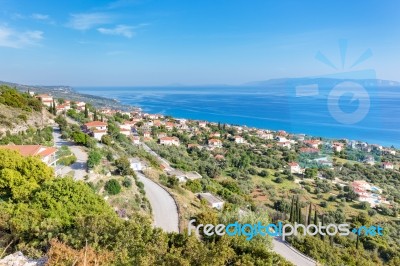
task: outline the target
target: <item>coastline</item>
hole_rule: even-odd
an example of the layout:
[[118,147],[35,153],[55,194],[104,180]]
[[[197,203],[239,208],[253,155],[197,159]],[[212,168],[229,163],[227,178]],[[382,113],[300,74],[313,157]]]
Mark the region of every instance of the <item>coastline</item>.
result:
[[[216,115],[212,113],[207,113],[206,117],[195,117],[188,115],[188,113],[176,115],[175,113],[166,111],[164,112],[153,112],[144,106],[136,105],[132,105],[128,103],[123,103],[119,100],[116,104],[121,110],[132,109],[140,110],[146,113],[158,113],[176,118],[186,119],[190,120],[201,121],[206,121],[212,123],[221,123],[234,126],[238,126],[255,129],[264,130],[268,130],[277,132],[282,130],[294,135],[302,135],[308,137],[315,138],[319,138],[327,140],[341,140],[352,141],[369,144],[376,145],[389,148],[393,146],[398,149],[400,147],[400,143],[394,143],[386,141],[380,140],[375,141],[367,140],[361,137],[359,138],[352,138],[341,136],[329,136],[325,134],[317,134],[305,132],[294,130],[290,126],[286,127],[285,126],[277,127],[264,127],[249,125],[248,124],[235,122],[233,123],[226,120],[220,119],[221,115]],[[116,101],[110,97],[106,96],[99,96],[92,94],[88,93],[84,93],[74,88],[75,94],[85,95],[89,97],[97,97],[110,100],[111,101]],[[342,125],[331,125],[332,129],[331,128],[330,132],[336,132],[334,127],[339,127]],[[281,119],[273,119],[265,118],[265,120],[277,121],[281,121]],[[243,119],[241,120],[246,120],[246,117],[239,117]],[[218,119],[213,119],[213,116],[218,117]],[[309,127],[313,127],[312,125]]]

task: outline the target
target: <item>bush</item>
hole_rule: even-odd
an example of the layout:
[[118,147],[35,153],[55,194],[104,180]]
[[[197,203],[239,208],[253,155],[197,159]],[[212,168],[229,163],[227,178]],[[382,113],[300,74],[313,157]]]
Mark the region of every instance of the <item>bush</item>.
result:
[[277,183],[282,183],[283,181],[284,180],[280,177],[277,177],[274,181]]
[[127,188],[130,188],[132,186],[132,182],[130,178],[129,177],[125,177],[122,183],[123,186]]
[[327,208],[327,204],[328,205],[326,201],[321,201],[320,204],[320,206],[325,208],[326,206]]
[[119,183],[116,179],[112,179],[106,182],[104,187],[108,194],[113,195],[119,194],[121,190],[121,187]]
[[261,170],[258,175],[262,177],[268,177],[269,174],[267,170]]
[[336,200],[336,196],[332,195],[331,194],[328,198],[328,201],[335,201]]
[[89,168],[93,168],[95,166],[99,164],[102,157],[99,151],[95,150],[92,150],[89,152],[88,159],[87,163]]
[[197,193],[202,191],[202,186],[199,180],[188,180],[185,185],[187,189],[188,189],[194,193]]
[[132,175],[134,176],[135,174],[133,170],[130,165],[130,163],[127,157],[122,157],[116,160],[115,161],[115,165],[117,168],[118,173],[121,175]]
[[368,210],[368,214],[369,216],[373,216],[377,214],[377,211],[373,209],[369,209],[371,210]]

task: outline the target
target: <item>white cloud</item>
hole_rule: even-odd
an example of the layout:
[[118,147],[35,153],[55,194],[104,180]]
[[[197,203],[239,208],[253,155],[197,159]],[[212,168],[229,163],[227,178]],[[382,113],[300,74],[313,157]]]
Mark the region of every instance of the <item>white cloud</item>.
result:
[[49,15],[42,14],[36,13],[35,13],[31,15],[32,18],[38,20],[48,20],[50,19]]
[[87,30],[92,28],[103,24],[107,24],[111,22],[111,18],[109,15],[102,13],[82,13],[80,14],[74,14],[70,15],[70,19],[67,25],[69,27],[78,30]]
[[122,25],[117,25],[116,27],[112,28],[99,28],[97,29],[100,33],[108,35],[118,35],[123,36],[127,38],[132,38],[135,34],[136,33],[132,30],[136,28],[132,26]]
[[22,32],[16,31],[8,27],[2,26],[0,26],[0,46],[4,47],[15,48],[22,48],[28,46],[37,44],[42,38],[43,40],[43,32],[39,31],[26,31]]

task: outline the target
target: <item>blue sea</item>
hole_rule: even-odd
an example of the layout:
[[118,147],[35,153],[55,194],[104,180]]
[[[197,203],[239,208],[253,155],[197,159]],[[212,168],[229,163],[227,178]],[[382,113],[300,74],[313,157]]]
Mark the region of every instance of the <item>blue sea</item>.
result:
[[[318,95],[298,95],[292,87],[234,86],[209,86],[187,87],[177,86],[175,87],[75,87],[76,92],[116,99],[125,104],[141,107],[144,112],[165,114],[178,118],[185,118],[203,120],[275,130],[285,130],[292,133],[299,133],[330,138],[344,138],[369,142],[389,146],[400,147],[400,87],[375,87],[367,88],[367,96],[362,94],[356,97],[351,93],[344,93],[335,99],[339,108],[330,108],[332,100],[331,88],[321,88]],[[361,105],[365,105],[361,114],[357,113]],[[362,116],[354,120],[352,114]],[[351,119],[342,119],[341,115]],[[362,97],[368,97],[367,101]]]

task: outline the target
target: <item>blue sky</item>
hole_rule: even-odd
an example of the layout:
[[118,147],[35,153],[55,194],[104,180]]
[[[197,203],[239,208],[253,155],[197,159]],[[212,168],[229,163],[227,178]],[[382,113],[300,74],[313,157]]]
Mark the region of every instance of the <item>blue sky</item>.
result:
[[[88,86],[170,85],[175,84],[197,85],[202,84],[239,84],[252,81],[284,77],[304,77],[370,69],[375,70],[377,78],[399,80],[400,58],[400,1],[358,0],[291,1],[209,0],[195,1],[187,0],[175,1],[165,0],[67,1],[36,0],[32,1],[0,0],[0,80],[29,84]],[[347,40],[347,50],[343,67],[338,40]],[[314,58],[319,52],[329,59],[336,69]],[[349,68],[365,51],[368,56],[359,65]]]

